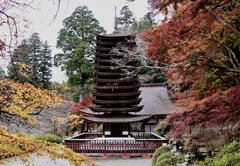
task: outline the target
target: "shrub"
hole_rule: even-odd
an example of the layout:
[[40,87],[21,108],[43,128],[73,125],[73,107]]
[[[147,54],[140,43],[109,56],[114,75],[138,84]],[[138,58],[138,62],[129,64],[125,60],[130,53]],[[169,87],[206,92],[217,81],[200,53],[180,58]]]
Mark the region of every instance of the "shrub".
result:
[[101,124],[98,128],[98,132],[102,133],[103,131],[103,125]]
[[184,157],[182,156],[177,156],[172,153],[168,151],[169,152],[166,152],[160,155],[157,159],[155,166],[174,166],[178,164],[176,163],[182,163],[184,161]]
[[156,150],[153,155],[152,158],[152,166],[156,166],[155,165],[157,161],[157,158],[162,154],[170,151],[170,147],[166,146],[162,146],[157,149]]
[[236,139],[238,140],[234,140],[229,144],[225,146],[224,147],[220,153],[215,156],[211,157],[207,157],[205,160],[205,161],[200,162],[196,162],[195,165],[198,166],[233,166],[239,166],[240,164],[240,143],[239,141],[240,139]]
[[60,137],[56,135],[49,133],[42,135],[41,134],[37,134],[33,136],[32,137],[38,140],[51,142],[54,143],[62,143],[63,138]]

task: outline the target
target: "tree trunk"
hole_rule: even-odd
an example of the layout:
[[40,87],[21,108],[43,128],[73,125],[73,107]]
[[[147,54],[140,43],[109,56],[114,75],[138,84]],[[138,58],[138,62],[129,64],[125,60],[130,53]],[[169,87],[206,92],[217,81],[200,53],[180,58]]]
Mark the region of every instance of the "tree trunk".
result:
[[84,85],[82,84],[80,84],[79,97],[79,102],[82,102],[84,97]]

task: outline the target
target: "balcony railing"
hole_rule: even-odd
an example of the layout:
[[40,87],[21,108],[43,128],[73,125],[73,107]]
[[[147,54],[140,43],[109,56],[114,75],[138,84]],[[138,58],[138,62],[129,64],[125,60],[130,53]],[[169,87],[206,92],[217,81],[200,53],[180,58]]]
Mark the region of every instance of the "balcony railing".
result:
[[[167,143],[167,140],[152,133],[150,134],[153,136],[158,138],[140,138],[136,139],[132,137],[131,138],[115,137],[108,137],[106,138],[96,137],[92,139],[88,139],[90,135],[88,134],[82,134],[76,137],[72,137],[64,140],[64,144],[69,148],[73,149],[75,152],[80,153],[87,156],[128,156],[126,157],[135,156],[151,157],[157,148],[163,145],[163,143]],[[82,138],[84,135],[88,137],[87,139]],[[97,137],[98,134],[93,135]]]

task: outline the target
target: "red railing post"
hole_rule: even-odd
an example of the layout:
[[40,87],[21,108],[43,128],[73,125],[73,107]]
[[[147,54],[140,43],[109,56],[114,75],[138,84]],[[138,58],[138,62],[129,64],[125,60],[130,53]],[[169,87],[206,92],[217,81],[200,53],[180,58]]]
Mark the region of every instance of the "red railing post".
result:
[[104,153],[106,156],[106,140],[104,140]]
[[125,156],[127,154],[126,149],[126,139],[124,142],[124,146]]

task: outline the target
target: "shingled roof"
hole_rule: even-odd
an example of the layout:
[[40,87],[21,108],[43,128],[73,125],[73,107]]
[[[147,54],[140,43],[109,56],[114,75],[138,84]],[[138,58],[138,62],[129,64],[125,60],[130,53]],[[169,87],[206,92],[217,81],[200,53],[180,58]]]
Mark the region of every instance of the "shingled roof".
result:
[[161,84],[145,84],[140,87],[141,93],[140,98],[142,98],[142,100],[139,105],[144,105],[143,109],[139,112],[135,113],[138,115],[163,115],[172,114],[172,113],[181,111],[181,109],[173,106],[171,102],[170,98],[167,91],[167,87],[165,85]]
[[87,121],[95,122],[110,123],[126,123],[137,122],[149,120],[151,117],[152,116],[136,115],[131,115],[127,114],[127,115],[122,114],[115,116],[117,115],[113,115],[107,114],[109,115],[103,115],[87,116],[83,116],[83,119]]

